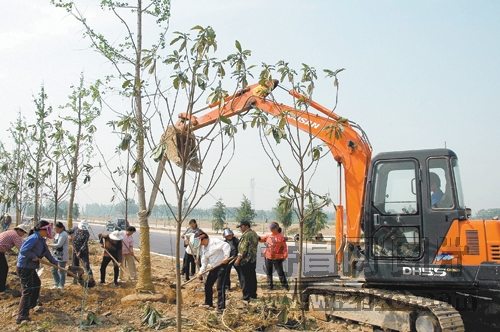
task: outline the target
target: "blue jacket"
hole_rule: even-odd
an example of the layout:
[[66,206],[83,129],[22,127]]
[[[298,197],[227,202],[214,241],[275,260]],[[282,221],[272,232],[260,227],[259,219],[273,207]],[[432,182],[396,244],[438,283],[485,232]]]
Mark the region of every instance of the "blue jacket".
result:
[[23,243],[20,251],[18,256],[17,267],[24,268],[33,269],[37,269],[40,265],[39,261],[33,261],[32,259],[37,257],[41,258],[43,257],[47,258],[50,263],[58,265],[56,259],[52,256],[44,238],[40,236],[38,232],[35,232],[27,238]]

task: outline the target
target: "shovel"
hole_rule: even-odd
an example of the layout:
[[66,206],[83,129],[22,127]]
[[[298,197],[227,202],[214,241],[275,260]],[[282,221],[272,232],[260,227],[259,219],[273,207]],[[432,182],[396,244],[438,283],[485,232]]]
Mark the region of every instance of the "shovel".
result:
[[130,249],[127,244],[124,244],[126,243],[122,241],[122,244],[125,245],[125,246],[127,249],[138,263],[140,263],[139,259],[134,255]]
[[117,260],[105,247],[105,240],[103,237],[103,244],[102,242],[103,248],[104,250],[122,271],[122,272],[126,273],[128,277],[130,282],[133,282],[130,275],[121,265]]
[[[69,275],[77,279],[79,284],[85,287],[85,283],[86,281],[84,278],[84,273],[83,268],[78,267],[78,269],[74,269],[77,267],[72,267],[74,271],[74,272],[71,271],[60,267],[49,262],[44,260],[40,260],[40,263],[54,268],[65,272]],[[87,285],[90,289],[91,288],[95,286],[95,282],[91,282],[90,279]]]
[[[201,276],[225,264],[222,263],[219,264],[211,268],[206,270],[200,274],[199,275]],[[193,278],[181,284],[181,287],[197,279],[195,278]],[[233,257],[229,259],[229,260],[226,264],[230,264],[235,261],[237,257]],[[176,288],[176,285],[174,284],[170,284],[171,289],[172,288]]]
[[[88,279],[88,284],[90,288],[95,287],[96,283],[91,272],[83,270],[85,271],[84,277],[87,281]],[[79,251],[78,253],[75,248],[71,243],[71,247],[77,258],[79,263],[82,267],[86,267],[79,255]],[[76,266],[70,265],[72,266],[69,266],[68,270],[72,271],[77,271],[79,272],[81,268],[80,266]],[[83,271],[82,274],[83,276]]]

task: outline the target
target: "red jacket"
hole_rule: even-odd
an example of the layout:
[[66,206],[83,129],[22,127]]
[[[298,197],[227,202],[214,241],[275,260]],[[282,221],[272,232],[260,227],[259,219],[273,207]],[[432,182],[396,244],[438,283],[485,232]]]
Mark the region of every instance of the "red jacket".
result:
[[271,233],[272,234],[265,235],[260,237],[260,242],[266,242],[267,246],[264,252],[264,257],[272,260],[287,259],[288,255],[286,240],[284,236],[280,232],[275,235]]

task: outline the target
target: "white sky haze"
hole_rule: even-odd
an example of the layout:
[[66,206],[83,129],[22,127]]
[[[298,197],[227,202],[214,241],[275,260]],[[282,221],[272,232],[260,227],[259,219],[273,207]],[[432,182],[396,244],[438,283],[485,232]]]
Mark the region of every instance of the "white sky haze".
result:
[[[487,208],[500,208],[500,202],[496,193],[500,185],[500,138],[500,1],[454,1],[450,0],[394,1],[261,0],[249,1],[227,0],[172,0],[172,15],[168,39],[173,39],[173,31],[186,32],[195,25],[212,26],[217,34],[220,58],[234,51],[234,40],[239,41],[244,49],[252,49],[251,63],[259,65],[263,62],[273,64],[280,60],[287,60],[298,72],[302,62],[315,67],[319,75],[314,100],[325,106],[333,107],[335,99],[331,80],[324,79],[323,69],[347,69],[339,75],[340,87],[337,113],[359,124],[367,134],[376,154],[380,152],[447,147],[458,153],[466,203],[474,212]],[[3,3],[0,19],[0,88],[2,99],[2,117],[0,123],[0,140],[8,146],[10,141],[6,130],[20,111],[29,121],[33,121],[34,105],[32,100],[43,84],[54,109],[68,101],[70,86],[78,84],[80,74],[84,72],[86,81],[91,82],[113,72],[106,60],[90,48],[89,40],[84,39],[81,24],[61,10],[50,5],[50,1],[16,0]],[[216,198],[222,198],[226,206],[238,206],[243,196],[251,197],[250,181],[255,178],[255,209],[270,209],[275,205],[281,183],[260,147],[256,133],[244,133],[237,143],[236,154],[225,176],[199,207],[213,207]],[[102,175],[96,174],[94,180],[77,193],[77,202],[83,205],[92,202],[107,204],[112,194],[110,185]],[[118,42],[125,33],[111,23],[111,15],[100,11],[96,1],[76,1],[98,30],[107,31]],[[335,202],[337,196],[337,166],[328,155],[322,162],[315,179],[319,192],[330,191]],[[118,142],[104,123],[117,117],[113,112],[104,112],[99,122],[97,141],[115,146]]]

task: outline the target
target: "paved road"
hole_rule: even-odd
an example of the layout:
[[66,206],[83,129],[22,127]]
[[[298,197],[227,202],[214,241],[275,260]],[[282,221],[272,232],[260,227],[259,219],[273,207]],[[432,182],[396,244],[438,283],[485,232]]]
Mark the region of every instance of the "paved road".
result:
[[[320,243],[308,243],[304,251],[304,262],[303,275],[309,277],[331,275],[335,274],[334,246],[322,242]],[[175,246],[176,240],[174,231],[158,230],[151,228],[150,240],[151,252],[165,255],[175,257]],[[298,268],[297,260],[298,258],[298,246],[293,242],[288,242],[289,259],[285,261],[284,269],[288,277],[296,277]],[[260,244],[257,259],[257,274],[265,274],[264,269],[264,260],[261,254],[264,250],[264,244]],[[100,224],[90,224],[96,238],[99,233],[105,232],[105,226]],[[137,233],[133,235],[136,243],[139,243],[139,228],[137,228]],[[184,255],[184,248],[181,242],[180,248],[181,259]],[[213,234],[210,236],[223,238],[221,234]],[[234,234],[238,237],[242,234]]]

